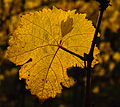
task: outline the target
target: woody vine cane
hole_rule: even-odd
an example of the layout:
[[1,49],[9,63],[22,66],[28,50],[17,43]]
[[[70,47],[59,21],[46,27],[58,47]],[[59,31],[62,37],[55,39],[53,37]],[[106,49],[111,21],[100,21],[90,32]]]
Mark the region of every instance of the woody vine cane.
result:
[[84,60],[85,67],[87,74],[87,79],[86,94],[85,103],[85,107],[91,107],[91,100],[90,96],[91,88],[91,73],[92,69],[91,66],[93,59],[93,54],[97,39],[98,32],[101,24],[103,14],[106,9],[110,4],[109,5],[110,1],[111,0],[95,0],[98,1],[100,4],[99,8],[100,6],[98,18],[96,25],[96,28],[94,36],[91,47],[89,53],[89,54],[84,53],[86,54],[84,54],[85,62]]

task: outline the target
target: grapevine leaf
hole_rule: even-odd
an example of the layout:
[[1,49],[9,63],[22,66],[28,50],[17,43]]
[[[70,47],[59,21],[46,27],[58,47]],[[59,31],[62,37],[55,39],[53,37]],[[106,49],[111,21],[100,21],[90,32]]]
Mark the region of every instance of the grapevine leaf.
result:
[[[37,95],[37,96],[40,100],[42,102],[50,97],[54,98],[55,97],[57,93],[61,93],[62,87],[63,86],[68,87],[72,86],[75,82],[72,78],[68,77],[67,72],[66,73],[67,68],[74,66],[84,67],[84,62],[77,57],[65,51],[58,46],[60,46],[64,47],[69,50],[73,52],[82,56],[85,54],[83,53],[88,53],[91,45],[95,29],[92,25],[92,22],[85,19],[86,14],[75,14],[75,10],[71,11],[64,11],[60,9],[53,7],[53,9],[52,10],[48,9],[44,9],[41,11],[30,12],[25,14],[26,15],[22,15],[19,23],[17,28],[13,33],[9,41],[10,46],[8,48],[6,52],[6,57],[11,61],[17,65],[22,65],[20,70],[19,73],[19,78],[22,79],[26,79],[26,88],[30,90],[33,95]],[[95,56],[99,51],[95,48]],[[95,62],[93,65],[97,63],[94,61]]]

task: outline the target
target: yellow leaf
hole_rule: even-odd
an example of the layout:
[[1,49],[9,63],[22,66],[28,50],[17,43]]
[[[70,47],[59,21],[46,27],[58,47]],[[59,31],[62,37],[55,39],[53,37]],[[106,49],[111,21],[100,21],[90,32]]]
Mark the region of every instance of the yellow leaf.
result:
[[[73,52],[82,56],[85,54],[83,53],[88,53],[91,46],[92,41],[94,34],[94,27],[92,26],[92,22],[85,19],[86,14],[75,14],[75,10],[71,11],[66,11],[68,12],[56,8],[54,6],[52,10],[48,9],[44,9],[41,11],[30,12],[22,16],[21,15],[21,19],[17,28],[13,33],[9,41],[10,46],[9,46],[7,50],[6,55],[9,60],[13,62],[17,65],[22,65],[20,70],[19,73],[19,78],[22,79],[26,79],[26,88],[30,90],[33,95],[37,95],[41,102],[50,97],[54,98],[55,97],[57,93],[61,93],[62,87],[62,85],[66,87],[70,87],[71,86],[75,83],[73,79],[68,77],[67,72],[66,73],[67,68],[74,66],[84,67],[84,62],[82,61],[77,57],[65,51],[58,46],[61,46]],[[99,52],[96,47],[95,50],[95,55]]]
[[119,52],[115,52],[112,57],[113,57],[113,58],[116,62],[120,62],[120,53]]
[[4,80],[4,75],[0,74],[0,81],[3,80]]
[[98,94],[100,90],[99,87],[100,86],[95,86],[97,87],[94,87],[92,91],[94,94]]

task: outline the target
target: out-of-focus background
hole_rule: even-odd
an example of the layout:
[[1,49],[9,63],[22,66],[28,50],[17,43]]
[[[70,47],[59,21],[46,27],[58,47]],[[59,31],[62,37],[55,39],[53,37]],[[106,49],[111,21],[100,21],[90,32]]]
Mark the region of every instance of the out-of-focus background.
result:
[[[98,14],[99,8],[99,4],[94,0],[0,0],[0,107],[81,107],[84,103],[85,92],[85,88],[86,84],[85,83],[86,79],[85,75],[85,71],[80,68],[75,67],[68,70],[68,74],[78,80],[78,84],[69,89],[64,88],[63,93],[59,95],[54,99],[50,99],[46,101],[42,104],[40,104],[38,99],[34,96],[31,95],[29,91],[25,89],[25,84],[24,80],[20,81],[19,79],[19,75],[18,71],[21,67],[16,67],[14,64],[3,57],[6,49],[7,49],[9,37],[16,27],[19,17],[20,14],[31,11],[40,10],[43,8],[47,7],[48,8],[52,8],[52,6],[57,6],[55,7],[60,8],[66,11],[76,9],[76,12],[81,13],[86,13],[89,20],[92,20],[94,27],[96,22]],[[120,0],[111,0],[111,6],[108,7],[104,14],[100,30],[101,35],[100,37],[100,41],[98,41],[98,46],[101,51],[101,57],[100,64],[96,65],[92,74],[92,90],[91,88],[92,93],[91,97],[92,103],[95,107],[120,107]],[[72,69],[75,73],[73,74],[69,73]]]

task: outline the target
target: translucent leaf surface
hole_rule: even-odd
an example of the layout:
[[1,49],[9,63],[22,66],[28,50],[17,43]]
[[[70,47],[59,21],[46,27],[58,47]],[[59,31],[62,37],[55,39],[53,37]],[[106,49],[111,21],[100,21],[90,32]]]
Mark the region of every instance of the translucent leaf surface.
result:
[[[52,10],[48,9],[44,9],[41,11],[37,11],[29,13],[26,14],[22,16],[17,28],[13,33],[9,41],[10,46],[9,46],[7,50],[6,55],[9,59],[11,61],[17,65],[22,65],[20,70],[19,73],[19,78],[22,79],[26,79],[26,88],[30,90],[33,95],[37,95],[41,102],[50,97],[55,97],[57,93],[61,93],[62,87],[62,85],[66,87],[70,87],[71,86],[75,83],[73,79],[69,78],[67,74],[67,68],[74,66],[84,67],[84,62],[77,57],[59,48],[59,45],[69,50],[82,56],[85,54],[83,53],[88,53],[90,48],[94,33],[94,27],[92,26],[92,22],[85,19],[86,14],[75,14],[75,11],[67,11],[67,12],[60,9],[58,9],[54,7]],[[99,52],[96,47],[95,50],[95,55]],[[93,65],[97,62],[94,60],[94,64]]]

